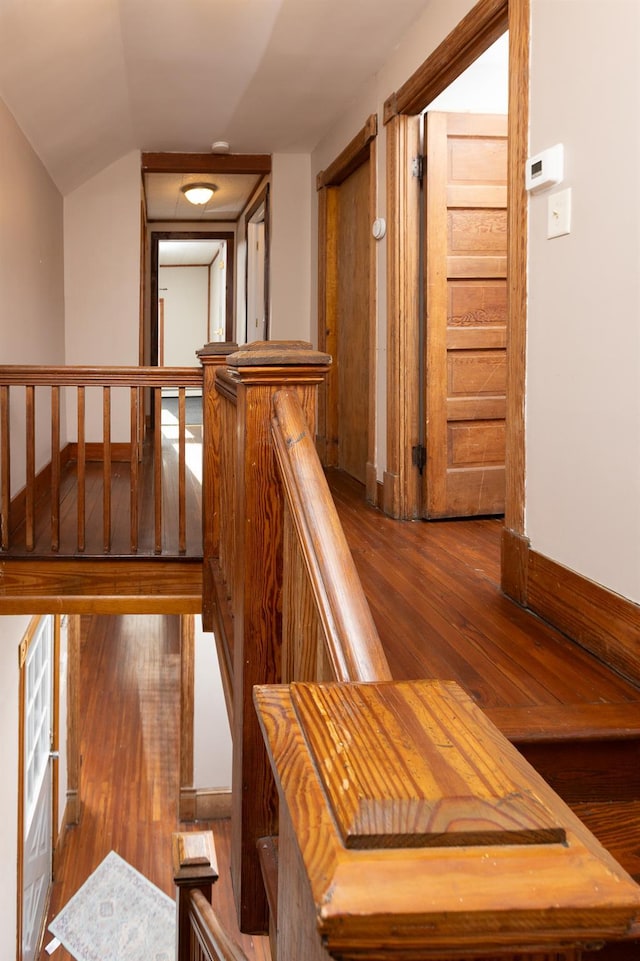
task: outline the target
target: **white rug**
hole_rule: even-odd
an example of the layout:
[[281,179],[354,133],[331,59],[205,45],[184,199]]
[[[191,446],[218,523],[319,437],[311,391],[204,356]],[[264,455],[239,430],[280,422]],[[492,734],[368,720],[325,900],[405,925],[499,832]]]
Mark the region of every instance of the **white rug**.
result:
[[49,925],[49,930],[78,961],[175,961],[175,902],[115,853],[111,851],[104,860]]

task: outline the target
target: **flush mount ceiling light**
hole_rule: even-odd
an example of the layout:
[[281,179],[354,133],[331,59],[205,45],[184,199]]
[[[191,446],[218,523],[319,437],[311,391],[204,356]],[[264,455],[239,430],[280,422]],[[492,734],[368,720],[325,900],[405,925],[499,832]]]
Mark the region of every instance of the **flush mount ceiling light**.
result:
[[182,186],[181,191],[189,202],[195,205],[205,205],[212,197],[214,193],[218,188],[215,184],[203,182],[197,183],[189,183]]

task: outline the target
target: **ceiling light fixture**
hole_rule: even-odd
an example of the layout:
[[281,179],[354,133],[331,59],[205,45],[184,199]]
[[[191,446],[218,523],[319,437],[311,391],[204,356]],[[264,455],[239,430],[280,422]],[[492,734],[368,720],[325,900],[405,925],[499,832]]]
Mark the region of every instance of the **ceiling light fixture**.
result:
[[202,183],[190,183],[183,185],[180,189],[190,203],[197,205],[204,205],[209,202],[217,188],[216,184],[208,183]]

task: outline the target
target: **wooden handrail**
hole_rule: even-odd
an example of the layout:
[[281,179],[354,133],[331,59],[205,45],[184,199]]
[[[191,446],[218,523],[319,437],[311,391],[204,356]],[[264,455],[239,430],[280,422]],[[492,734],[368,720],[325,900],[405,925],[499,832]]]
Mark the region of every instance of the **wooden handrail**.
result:
[[6,365],[0,365],[0,385],[13,386],[121,386],[156,387],[174,386],[180,384],[186,387],[200,387],[202,383],[202,368],[196,367],[119,366],[113,367],[78,366],[60,367]]
[[247,961],[246,956],[239,946],[228,935],[222,926],[211,904],[199,890],[195,889],[187,893],[188,904],[187,911],[191,937],[191,952],[188,956],[190,961]]
[[323,630],[324,638],[334,678],[339,681],[378,681],[391,679],[391,673],[317,454],[314,443],[309,433],[297,394],[289,390],[281,390],[275,394],[273,402],[275,415],[271,423],[277,459],[291,516],[302,550],[302,556]]

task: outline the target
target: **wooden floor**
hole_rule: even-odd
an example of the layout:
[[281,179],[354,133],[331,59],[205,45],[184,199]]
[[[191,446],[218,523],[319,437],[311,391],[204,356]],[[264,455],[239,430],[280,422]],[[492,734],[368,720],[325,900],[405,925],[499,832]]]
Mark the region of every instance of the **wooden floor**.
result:
[[[229,873],[229,823],[225,821],[180,825],[177,814],[179,757],[179,619],[175,616],[92,616],[83,617],[81,652],[81,752],[82,756],[81,791],[82,813],[79,825],[66,830],[57,864],[48,920],[52,919],[109,852],[114,850],[172,898],[174,894],[171,864],[171,836],[174,831],[211,827],[214,831],[220,880],[214,887],[213,900],[219,915],[250,958],[260,961],[267,956],[262,940],[239,935],[232,906]],[[72,961],[72,956],[61,947],[54,955],[56,961]],[[39,961],[48,961],[49,956],[43,948]],[[44,944],[52,939],[47,931]]]
[[458,681],[482,708],[601,702],[619,703],[639,701],[640,691],[559,633],[505,597],[500,590],[500,519],[488,519],[423,522],[397,522],[364,503],[363,488],[343,472],[329,472],[333,496],[394,677],[399,680],[433,677]]
[[[639,691],[530,614],[508,601],[499,590],[499,520],[395,523],[364,503],[362,488],[343,474],[332,473],[330,481],[342,521],[394,674],[398,679],[434,676],[457,680],[482,706],[490,709],[513,705],[588,703],[595,698],[623,705],[639,699]],[[82,820],[65,837],[53,892],[50,916],[55,914],[112,848],[171,896],[170,836],[177,827],[179,635],[175,617],[84,617],[81,689],[86,697],[82,707]],[[233,926],[228,863],[228,823],[214,824],[221,879],[213,890],[222,916]],[[245,938],[241,944],[250,958],[268,956],[263,940]],[[54,956],[60,961],[70,961],[62,949]],[[629,815],[638,820],[638,807]]]

